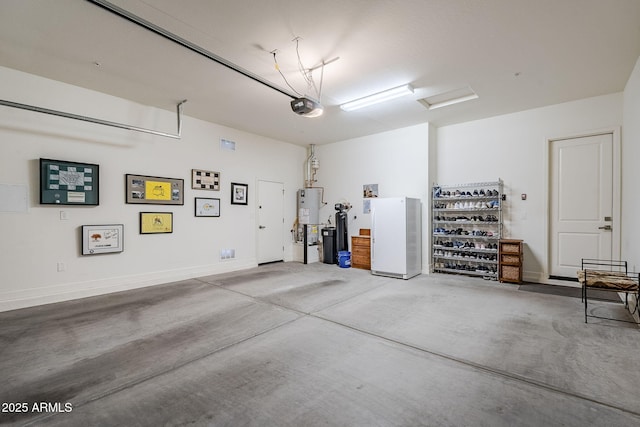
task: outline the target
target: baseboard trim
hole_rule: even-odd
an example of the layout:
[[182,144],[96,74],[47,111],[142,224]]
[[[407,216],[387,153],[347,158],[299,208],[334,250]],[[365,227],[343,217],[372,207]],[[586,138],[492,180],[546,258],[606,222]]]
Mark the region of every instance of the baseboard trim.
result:
[[167,270],[144,274],[124,276],[89,281],[69,283],[45,287],[27,289],[0,294],[0,312],[77,299],[163,284],[205,276],[236,271],[257,267],[257,260],[241,261],[237,260],[221,262],[214,265],[207,265],[174,270]]

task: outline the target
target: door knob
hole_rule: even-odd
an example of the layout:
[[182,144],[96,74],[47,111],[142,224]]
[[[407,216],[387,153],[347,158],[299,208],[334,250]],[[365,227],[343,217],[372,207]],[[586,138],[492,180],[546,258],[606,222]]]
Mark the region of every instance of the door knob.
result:
[[260,224],[259,229],[264,229],[267,227],[262,225],[261,225]]
[[612,226],[610,225],[607,225],[603,226],[597,228],[599,229],[605,230],[609,231],[612,230]]

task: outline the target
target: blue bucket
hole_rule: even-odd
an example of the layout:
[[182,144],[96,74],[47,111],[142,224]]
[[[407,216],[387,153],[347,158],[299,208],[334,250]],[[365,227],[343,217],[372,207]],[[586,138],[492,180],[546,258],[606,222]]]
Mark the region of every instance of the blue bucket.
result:
[[348,251],[339,251],[338,254],[338,261],[339,267],[344,268],[350,268],[351,266],[351,253]]

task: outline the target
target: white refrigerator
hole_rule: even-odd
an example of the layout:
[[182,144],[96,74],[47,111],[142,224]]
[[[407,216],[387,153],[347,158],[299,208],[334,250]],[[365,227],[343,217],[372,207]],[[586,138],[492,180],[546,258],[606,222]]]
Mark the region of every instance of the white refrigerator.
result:
[[408,279],[421,273],[422,267],[422,255],[421,204],[419,199],[403,197],[395,198],[377,198],[371,199],[371,268],[372,274]]

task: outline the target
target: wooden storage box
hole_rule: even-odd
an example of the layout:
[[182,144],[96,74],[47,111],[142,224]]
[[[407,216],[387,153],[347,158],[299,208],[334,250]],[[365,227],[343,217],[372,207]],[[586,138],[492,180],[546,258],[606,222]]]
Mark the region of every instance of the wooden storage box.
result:
[[499,242],[499,253],[498,257],[499,266],[498,270],[500,283],[501,282],[517,283],[518,284],[522,282],[523,264],[523,240],[507,239],[501,239]]
[[517,255],[501,254],[501,261],[506,264],[516,264],[521,262],[520,257]]
[[500,266],[500,281],[504,282],[521,283],[521,268],[517,266],[505,265]]
[[370,229],[360,229],[360,236],[352,236],[351,241],[351,266],[354,268],[366,269],[370,270],[371,266],[370,253]]

